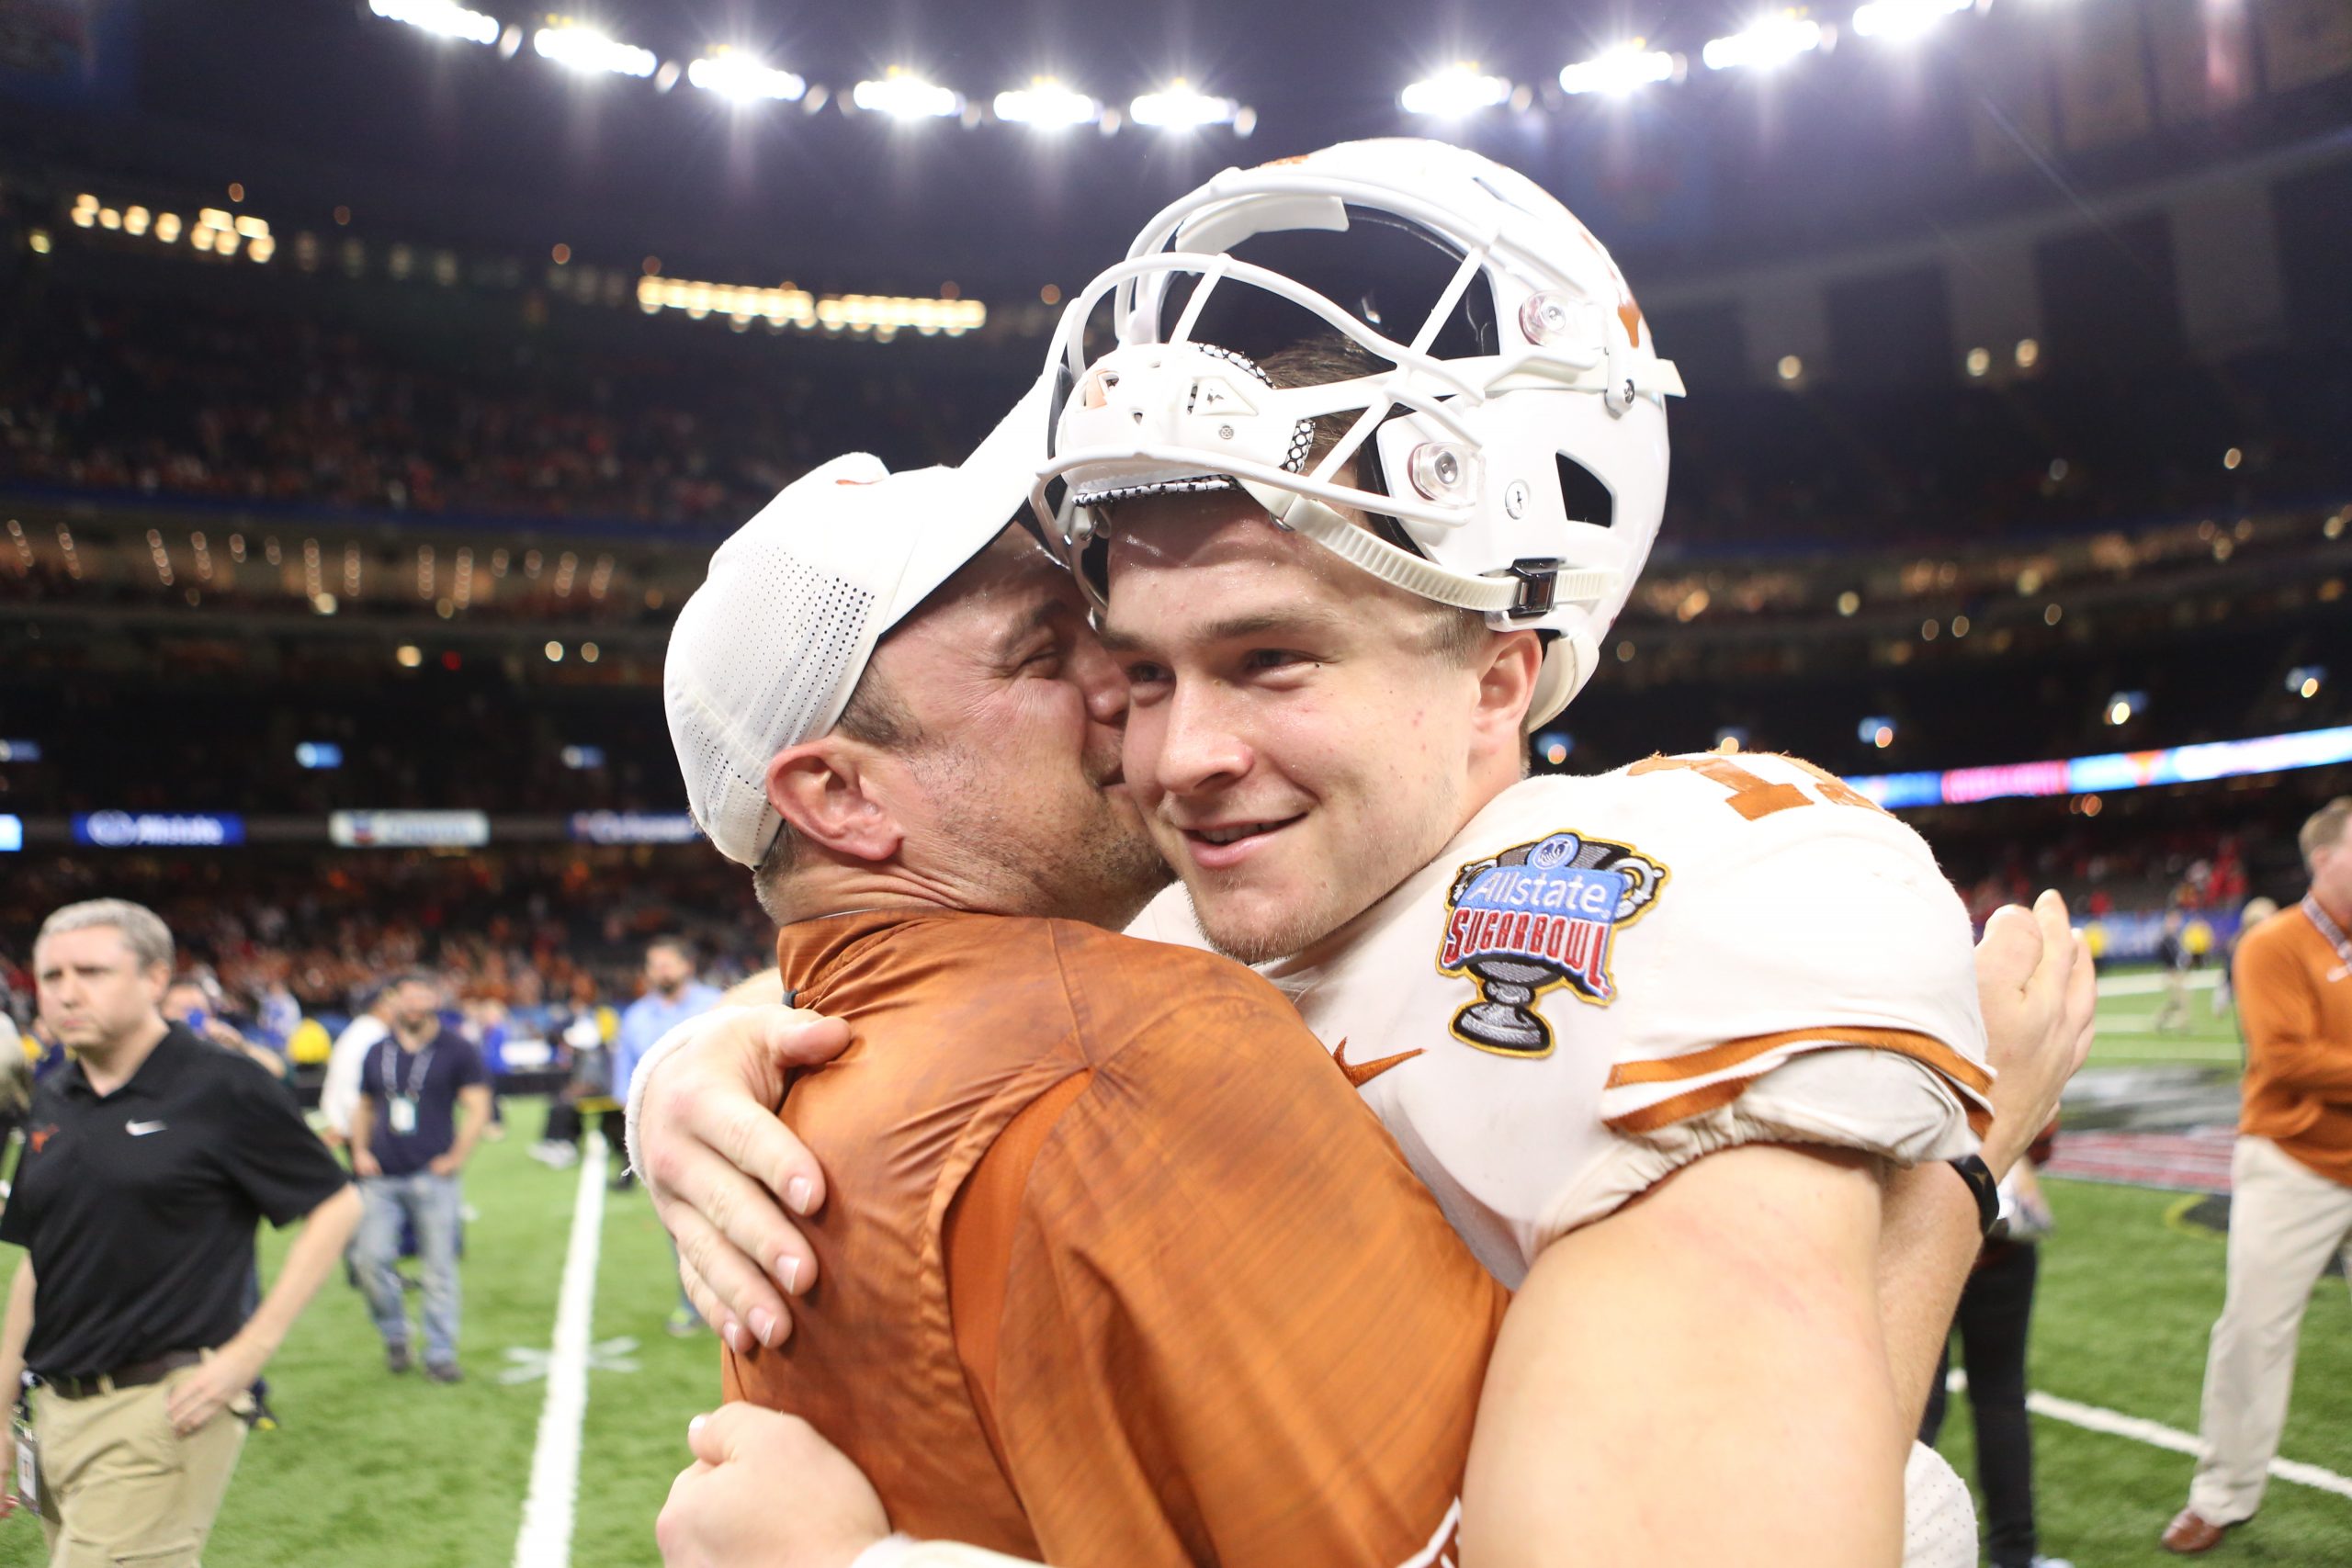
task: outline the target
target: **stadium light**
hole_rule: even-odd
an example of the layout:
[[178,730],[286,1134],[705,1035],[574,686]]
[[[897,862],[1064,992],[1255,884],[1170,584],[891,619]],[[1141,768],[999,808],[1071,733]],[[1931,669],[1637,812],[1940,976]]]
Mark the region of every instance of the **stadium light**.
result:
[[1166,130],[1185,130],[1223,124],[1236,124],[1243,111],[1232,98],[1202,94],[1181,76],[1164,88],[1136,96],[1130,105],[1129,117],[1136,124]]
[[1051,76],[1037,76],[1025,87],[998,93],[991,103],[995,117],[1001,121],[1030,125],[1041,130],[1058,130],[1096,123],[1102,118],[1102,106],[1094,97],[1066,86]]
[[495,18],[454,4],[452,0],[369,0],[369,10],[379,17],[406,24],[437,36],[464,40],[485,46],[497,42],[502,28]]
[[1548,731],[1532,738],[1532,750],[1544,762],[1555,767],[1563,765],[1573,752],[1575,742],[1569,733],[1559,731]]
[[1742,32],[1710,40],[1702,51],[1704,62],[1711,70],[1777,67],[1802,54],[1822,48],[1825,29],[1809,18],[1788,13],[1761,19]]
[[2104,714],[2105,722],[2111,727],[2120,727],[2130,722],[2133,716],[2145,711],[2148,705],[2148,696],[2144,691],[2117,691],[2111,697]]
[[859,110],[876,112],[905,120],[954,117],[962,114],[965,105],[963,96],[893,66],[884,78],[859,82],[853,91],[852,101]]
[[1403,88],[1399,105],[1406,113],[1442,118],[1456,118],[1506,103],[1511,97],[1512,85],[1507,78],[1481,73],[1476,63],[1464,61]]
[[1671,54],[1645,49],[1645,39],[1637,39],[1604,51],[1590,59],[1563,67],[1558,79],[1562,91],[1573,95],[1597,93],[1620,97],[1650,84],[1669,81],[1677,74],[1677,59]]
[[1895,737],[1896,728],[1894,719],[1880,715],[1862,718],[1857,728],[1858,738],[1865,744],[1882,750],[1891,746]]
[[570,24],[539,28],[533,34],[533,50],[541,56],[568,68],[585,73],[607,73],[646,79],[653,74],[659,62],[652,51],[616,41],[599,30]]
[[1907,41],[1921,38],[1947,15],[1971,8],[1975,0],[1871,0],[1857,8],[1852,17],[1853,29],[1861,36],[1884,38],[1892,41]]
[[[2286,679],[2286,688],[2290,693],[2306,700],[2315,697],[2324,684],[2326,671],[2323,665],[2307,665],[2290,670]],[[0,743],[0,753],[5,753],[5,743]]]
[[798,74],[771,66],[749,54],[724,48],[689,63],[684,73],[691,85],[741,104],[767,100],[797,102],[807,94],[807,82]]

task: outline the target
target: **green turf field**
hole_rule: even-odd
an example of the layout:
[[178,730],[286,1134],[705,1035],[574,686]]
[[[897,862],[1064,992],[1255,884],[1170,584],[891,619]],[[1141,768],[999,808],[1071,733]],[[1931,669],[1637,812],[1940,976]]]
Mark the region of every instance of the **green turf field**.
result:
[[2149,967],[2118,968],[2104,974],[2098,1015],[2099,1033],[2091,1059],[2094,1065],[2184,1064],[2237,1067],[2241,1062],[2241,1043],[2233,1008],[2216,1017],[2211,1009],[2211,975],[2196,975],[2189,997],[2189,1017],[2184,1029],[2159,1032],[2153,1027],[2163,998],[2160,990],[2136,988],[2156,984],[2155,971]]
[[[467,1184],[478,1218],[469,1228],[463,1355],[469,1381],[453,1389],[386,1374],[359,1297],[332,1280],[271,1369],[283,1428],[251,1438],[207,1560],[212,1568],[424,1565],[434,1568],[501,1568],[513,1560],[545,1382],[500,1383],[509,1347],[543,1350],[548,1344],[578,1173],[549,1171],[524,1157],[521,1136],[484,1146]],[[2221,1301],[2223,1249],[2218,1238],[2165,1224],[2177,1195],[2053,1180],[2060,1231],[2046,1246],[2032,1366],[2035,1389],[2193,1432],[2206,1332]],[[636,1370],[591,1372],[572,1561],[583,1568],[640,1568],[657,1561],[650,1527],[672,1476],[685,1461],[684,1424],[716,1398],[716,1342],[707,1336],[673,1341],[660,1331],[673,1295],[668,1252],[641,1192],[612,1195],[605,1213],[594,1327],[596,1341],[634,1337]],[[2184,1496],[2189,1460],[2138,1442],[2036,1419],[2045,1551],[2087,1568],[2170,1562],[2154,1537]],[[2323,1282],[2307,1324],[2284,1456],[2352,1475],[2352,1297],[2333,1279]],[[2261,1517],[2214,1555],[2213,1562],[2320,1568],[2352,1563],[2352,1499],[2276,1482]],[[42,1562],[39,1527],[21,1517],[0,1524],[0,1565]],[[1971,1442],[1966,1397],[1955,1396],[1942,1445],[1967,1475]],[[517,1131],[539,1125],[537,1106],[509,1106]]]

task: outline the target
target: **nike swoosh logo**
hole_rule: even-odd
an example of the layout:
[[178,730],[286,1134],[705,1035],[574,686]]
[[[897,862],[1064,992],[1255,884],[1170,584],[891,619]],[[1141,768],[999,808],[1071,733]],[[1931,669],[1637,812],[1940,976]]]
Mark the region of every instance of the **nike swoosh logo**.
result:
[[1376,1077],[1423,1054],[1421,1048],[1359,1064],[1350,1064],[1345,1057],[1347,1043],[1344,1039],[1333,1050],[1332,1058],[1352,1087],[1361,1089]]
[[145,1122],[127,1121],[125,1124],[126,1132],[133,1137],[142,1136],[165,1130],[166,1122],[162,1121]]

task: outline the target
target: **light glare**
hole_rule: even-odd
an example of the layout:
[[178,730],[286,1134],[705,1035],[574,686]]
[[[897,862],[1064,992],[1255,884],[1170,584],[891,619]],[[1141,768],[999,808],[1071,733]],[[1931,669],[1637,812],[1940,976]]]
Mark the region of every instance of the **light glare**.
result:
[[882,113],[899,119],[953,117],[961,113],[965,103],[959,94],[894,68],[885,78],[860,82],[853,91],[853,103],[861,110]]
[[1564,67],[1558,75],[1561,90],[1572,95],[1594,93],[1614,96],[1628,94],[1644,85],[1671,80],[1675,73],[1675,57],[1666,52],[1644,50],[1641,39],[1606,51],[1589,60]]
[[1460,62],[1404,88],[1400,96],[1401,107],[1407,113],[1440,118],[1459,118],[1508,102],[1513,87],[1505,77],[1480,73],[1476,62]]
[[435,35],[461,39],[486,46],[496,42],[501,29],[497,19],[454,4],[452,0],[369,0],[369,10],[379,17],[403,23]]
[[1822,46],[1823,28],[1809,18],[1785,14],[1762,19],[1739,33],[1708,41],[1702,53],[1705,64],[1713,71],[1748,67],[1771,68]]
[[692,85],[740,103],[767,100],[796,102],[804,97],[808,85],[800,75],[767,65],[753,56],[724,49],[715,54],[694,61],[686,69],[687,79]]
[[584,72],[602,72],[641,78],[651,76],[658,65],[657,57],[650,51],[617,41],[593,28],[566,26],[539,28],[533,36],[533,48],[537,54],[565,67]]
[[1032,125],[1043,129],[1059,129],[1095,123],[1101,118],[1102,106],[1095,98],[1067,87],[1052,77],[1036,77],[1028,87],[997,94],[992,106],[996,118],[1001,121]]
[[1946,15],[1971,8],[1975,0],[1872,0],[1856,9],[1851,21],[1855,31],[1861,36],[1884,38],[1895,41],[1905,41],[1923,37]]
[[1137,125],[1173,130],[1185,130],[1234,122],[1239,111],[1235,100],[1200,93],[1181,77],[1165,88],[1137,96],[1130,105],[1130,117]]

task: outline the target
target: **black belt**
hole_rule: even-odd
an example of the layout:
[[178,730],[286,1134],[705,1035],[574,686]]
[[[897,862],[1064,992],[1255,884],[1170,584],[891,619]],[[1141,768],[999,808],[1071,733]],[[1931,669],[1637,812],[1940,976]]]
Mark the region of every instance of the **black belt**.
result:
[[88,1377],[60,1376],[41,1378],[41,1386],[66,1399],[76,1400],[125,1389],[152,1385],[162,1382],[174,1371],[200,1362],[203,1359],[199,1351],[185,1350],[167,1353],[148,1360],[124,1365],[110,1372]]

